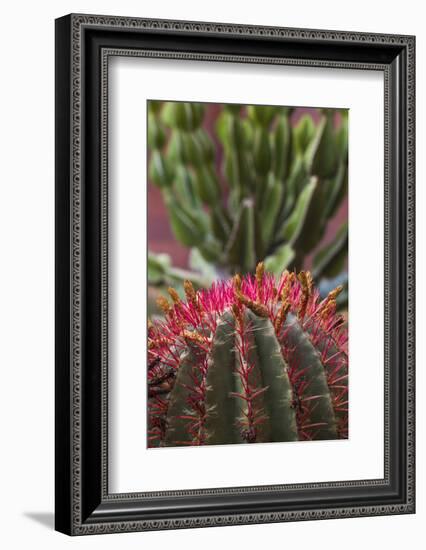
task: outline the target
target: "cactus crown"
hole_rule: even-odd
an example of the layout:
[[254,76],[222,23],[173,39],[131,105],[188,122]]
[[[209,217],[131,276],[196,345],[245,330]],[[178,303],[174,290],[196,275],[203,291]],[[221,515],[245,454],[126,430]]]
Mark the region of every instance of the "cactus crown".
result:
[[210,289],[195,291],[191,283],[185,282],[185,301],[170,287],[170,301],[163,296],[158,302],[166,318],[148,323],[148,446],[195,445],[348,438],[348,375],[347,330],[343,317],[336,314],[336,298],[342,288],[337,288],[321,301],[309,272],[283,272],[279,278],[266,272],[262,263],[257,266],[255,275],[235,276],[231,279],[213,284]]

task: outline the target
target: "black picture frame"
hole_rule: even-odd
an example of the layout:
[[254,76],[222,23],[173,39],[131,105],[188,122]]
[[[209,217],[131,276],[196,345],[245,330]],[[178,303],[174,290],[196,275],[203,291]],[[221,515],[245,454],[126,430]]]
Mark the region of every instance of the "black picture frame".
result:
[[[415,38],[411,36],[178,21],[72,14],[56,20],[56,446],[56,529],[66,534],[77,535],[224,525],[415,513],[414,393],[414,324],[415,76]],[[147,57],[181,58],[250,63],[270,63],[383,71],[385,84],[384,200],[385,214],[385,386],[384,479],[371,480],[200,490],[121,494],[108,494],[107,449],[107,407],[108,399],[107,360],[107,169],[105,143],[108,106],[106,93],[108,57],[112,55],[135,55],[135,51]]]

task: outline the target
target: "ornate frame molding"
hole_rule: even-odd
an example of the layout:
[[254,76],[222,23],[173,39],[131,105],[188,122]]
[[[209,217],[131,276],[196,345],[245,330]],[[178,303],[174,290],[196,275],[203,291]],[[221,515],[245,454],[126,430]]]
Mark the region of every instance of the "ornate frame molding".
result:
[[[223,525],[366,516],[414,512],[414,230],[415,80],[414,37],[286,28],[82,15],[71,15],[57,21],[57,62],[69,62],[68,86],[57,111],[57,125],[62,124],[64,104],[69,103],[68,135],[57,138],[57,150],[69,146],[70,154],[65,165],[61,165],[57,173],[57,193],[63,193],[63,178],[69,176],[69,195],[58,209],[59,217],[68,209],[70,219],[69,228],[57,227],[58,240],[62,243],[64,237],[70,241],[68,263],[69,289],[65,291],[70,304],[69,318],[59,321],[59,331],[68,326],[69,349],[68,368],[64,376],[64,349],[57,356],[57,376],[61,381],[57,390],[57,400],[61,399],[64,385],[70,393],[69,409],[65,412],[58,404],[56,417],[63,415],[69,420],[68,447],[63,450],[64,442],[60,436],[57,451],[57,461],[61,462],[57,483],[68,482],[68,489],[57,494],[57,529],[74,535]],[[130,56],[254,63],[265,63],[384,71],[385,82],[385,398],[385,475],[383,480],[370,480],[205,490],[120,494],[108,494],[107,451],[108,355],[107,351],[108,287],[108,219],[107,212],[108,190],[108,146],[107,135],[108,113],[108,59],[112,56]],[[99,67],[100,93],[100,247],[100,347],[101,366],[99,427],[101,440],[99,479],[101,506],[86,515],[94,503],[84,504],[86,482],[83,464],[85,401],[84,351],[85,281],[87,270],[85,232],[92,230],[86,220],[84,189],[87,140],[84,136],[87,98],[86,57],[88,49],[87,31],[109,30],[119,33],[156,33],[179,36],[207,35],[216,37],[227,36],[240,40],[257,38],[269,41],[290,41],[294,43],[321,43],[335,47],[367,45],[373,48],[389,48],[405,57],[406,75],[395,74],[400,68],[386,62],[323,59],[160,50],[105,45],[100,48]],[[406,464],[403,502],[324,507],[266,512],[254,510],[249,513],[205,514],[176,518],[145,519],[142,510],[138,518],[121,520],[119,510],[127,505],[135,506],[143,499],[190,497],[233,494],[241,496],[267,492],[303,492],[309,489],[336,489],[386,487],[391,483],[391,449],[390,415],[392,374],[391,369],[391,263],[402,254],[405,267],[405,281],[396,281],[402,285],[406,322],[404,329],[405,340],[399,353],[405,364],[406,450]],[[406,183],[405,189],[398,189],[406,206],[395,205],[391,194],[391,172],[399,169],[392,164],[391,151],[395,151],[395,138],[402,153],[398,163],[404,163],[402,175]],[[395,134],[395,121],[392,117],[392,104],[402,93],[406,107],[406,130],[401,143]],[[399,238],[406,249],[396,250],[391,225],[400,206],[405,216]],[[66,66],[57,76],[57,91],[67,74]],[[58,299],[62,304],[64,288]],[[56,277],[64,276],[60,268]]]

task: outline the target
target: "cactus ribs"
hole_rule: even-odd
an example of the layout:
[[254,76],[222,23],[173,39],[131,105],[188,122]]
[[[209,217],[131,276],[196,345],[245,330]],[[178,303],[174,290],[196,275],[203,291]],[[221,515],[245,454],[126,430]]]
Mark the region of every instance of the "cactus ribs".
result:
[[210,289],[195,291],[190,282],[185,283],[186,301],[182,301],[173,289],[169,289],[171,302],[164,297],[158,301],[166,317],[148,324],[148,447],[166,446],[203,445],[310,440],[344,439],[348,437],[348,367],[347,328],[343,317],[336,313],[336,300],[341,288],[334,289],[324,300],[320,299],[309,272],[283,272],[279,278],[264,271],[264,264],[259,263],[255,275],[238,276],[213,284]]

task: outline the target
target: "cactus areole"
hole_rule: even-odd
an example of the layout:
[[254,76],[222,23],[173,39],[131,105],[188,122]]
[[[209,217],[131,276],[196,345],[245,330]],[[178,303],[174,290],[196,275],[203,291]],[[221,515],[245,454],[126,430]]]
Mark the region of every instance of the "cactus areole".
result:
[[344,439],[348,438],[348,376],[347,329],[344,318],[336,313],[336,297],[342,288],[337,288],[321,301],[309,272],[283,272],[280,278],[265,272],[263,264],[257,264],[256,275],[234,276],[231,280],[214,283],[210,289],[195,291],[189,282],[185,283],[186,300],[182,301],[173,289],[169,289],[171,301],[163,297],[158,300],[166,318],[148,323],[148,447],[209,445],[244,443]]

